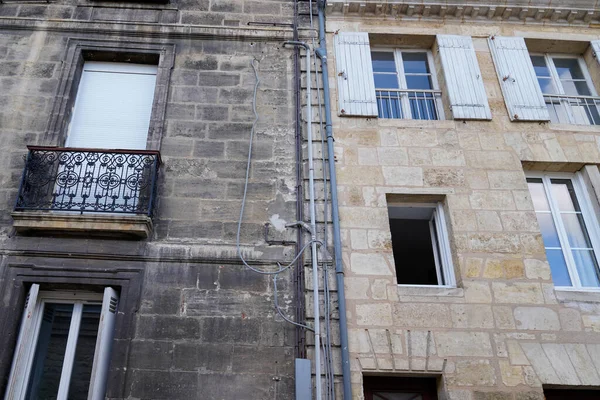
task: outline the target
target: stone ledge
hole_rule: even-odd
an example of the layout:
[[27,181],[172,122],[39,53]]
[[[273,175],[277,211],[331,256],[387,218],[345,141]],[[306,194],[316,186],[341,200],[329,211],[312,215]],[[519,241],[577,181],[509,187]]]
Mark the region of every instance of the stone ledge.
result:
[[423,296],[434,297],[438,296],[451,297],[464,297],[464,292],[463,288],[456,287],[440,286],[421,286],[401,285],[397,285],[398,289],[398,296]]
[[16,211],[11,214],[14,220],[13,226],[19,234],[45,234],[91,236],[107,236],[125,238],[144,239],[149,237],[153,229],[152,219],[145,215],[127,215],[75,214],[60,212],[25,211]]

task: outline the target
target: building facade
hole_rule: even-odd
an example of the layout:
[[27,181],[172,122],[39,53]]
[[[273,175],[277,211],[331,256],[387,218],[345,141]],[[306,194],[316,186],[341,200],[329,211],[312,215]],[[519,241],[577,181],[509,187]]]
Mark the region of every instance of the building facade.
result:
[[[290,262],[296,254],[297,229],[285,225],[296,221],[304,199],[297,197],[296,126],[296,50],[282,42],[298,38],[296,5],[289,1],[57,1],[1,2],[0,9],[0,139],[2,146],[0,301],[0,391],[5,399],[43,398],[66,399],[289,399],[294,397],[294,358],[303,355],[303,340],[294,327],[283,320],[274,307],[275,294],[283,314],[295,319],[299,280],[294,267],[278,276],[276,293],[272,275],[262,275],[251,270],[272,271]],[[253,157],[248,165],[249,144]]]
[[337,177],[345,275],[351,379],[354,399],[532,400],[600,397],[599,330],[600,306],[598,268],[600,163],[598,29],[598,9],[595,1],[566,2],[534,1],[473,2],[447,1],[360,2],[331,0],[327,2],[327,31],[333,124],[336,141]]

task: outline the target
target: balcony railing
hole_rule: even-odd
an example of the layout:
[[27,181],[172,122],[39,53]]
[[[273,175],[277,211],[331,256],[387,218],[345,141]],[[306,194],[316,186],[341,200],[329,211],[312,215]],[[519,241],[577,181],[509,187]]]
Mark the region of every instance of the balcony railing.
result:
[[439,120],[443,114],[440,109],[442,92],[435,90],[394,90],[386,89],[376,91],[379,118],[406,119],[431,120]]
[[546,93],[544,96],[546,104],[550,114],[551,122],[556,123],[584,125],[600,125],[600,97],[586,96],[549,95],[548,95]]
[[113,150],[27,146],[29,150],[15,207],[15,211],[30,211],[34,210],[91,213],[144,214],[151,217],[156,200],[158,171],[161,161],[159,151]]

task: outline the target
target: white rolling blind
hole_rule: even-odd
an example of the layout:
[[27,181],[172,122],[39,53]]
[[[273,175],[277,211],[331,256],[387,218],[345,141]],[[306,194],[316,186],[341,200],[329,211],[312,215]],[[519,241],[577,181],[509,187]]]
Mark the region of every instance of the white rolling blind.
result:
[[110,362],[110,357],[112,348],[113,336],[119,297],[117,291],[107,286],[104,291],[102,307],[99,325],[91,376],[90,386],[88,394],[88,400],[104,400]]
[[492,36],[488,41],[509,115],[512,121],[549,121],[550,117],[540,88],[537,79],[524,39],[520,37],[510,37]]
[[66,143],[66,147],[145,150],[156,82],[157,66],[138,64],[102,62],[85,62],[82,74]]
[[336,59],[337,81],[339,104],[338,115],[343,116],[378,116],[377,104],[368,33],[362,32],[343,32],[334,35],[334,43]]
[[471,37],[452,35],[437,35],[437,42],[452,112],[454,119],[477,119],[488,120],[492,118],[480,70]]
[[25,301],[25,305],[16,347],[12,363],[11,371],[4,399],[11,400],[24,398],[29,374],[29,365],[32,361],[33,357],[34,346],[32,346],[33,338],[36,333],[36,328],[37,321],[34,322],[35,310],[39,293],[39,284],[32,284]]

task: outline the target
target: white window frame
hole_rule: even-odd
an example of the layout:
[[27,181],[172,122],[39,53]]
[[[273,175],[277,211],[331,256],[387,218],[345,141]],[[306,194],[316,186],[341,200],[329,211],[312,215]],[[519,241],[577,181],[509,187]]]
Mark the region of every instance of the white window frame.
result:
[[[557,91],[556,96],[567,96],[565,90],[559,77],[554,62],[553,58],[576,59],[578,63],[590,92],[590,97],[598,97],[598,95],[594,85],[586,63],[584,59],[581,55],[574,55],[562,53],[530,53],[530,56],[544,57],[545,62],[550,72],[551,79]],[[569,124],[578,125],[583,125],[578,122],[571,109],[568,105],[563,104],[562,106],[567,116]],[[549,95],[542,92],[543,96]]]
[[[118,296],[112,288],[106,287],[104,293],[97,293],[81,291],[41,291],[38,284],[33,283],[27,297],[20,330],[4,400],[24,400],[31,375],[46,303],[73,304],[73,311],[71,319],[57,396],[57,400],[67,400],[78,337],[84,305],[101,305],[101,311],[96,344],[88,394],[88,400],[99,400],[104,399],[106,382],[107,360],[110,355],[114,326],[114,317],[118,300]],[[108,313],[114,314],[109,318]]]
[[[433,203],[388,203],[388,208],[429,208],[433,209],[432,216],[429,221],[431,240],[438,282],[444,282],[444,284],[432,285],[408,284],[398,284],[398,286],[407,287],[437,287],[456,288],[456,281],[454,271],[453,261],[448,234],[443,203],[441,202]],[[435,224],[435,235],[434,233],[433,224]]]
[[[407,86],[406,77],[403,65],[402,53],[426,53],[428,65],[430,73],[432,86],[434,91],[441,91],[440,87],[438,83],[434,60],[431,50],[425,49],[408,49],[388,47],[383,47],[371,47],[370,52],[388,52],[394,54],[394,59],[398,84],[398,89],[390,89],[390,91],[399,90],[408,90]],[[403,118],[412,120],[412,113],[408,96],[404,93],[401,97],[400,101]],[[434,96],[435,103],[438,120],[445,120],[444,110],[442,96],[438,97]],[[382,88],[375,88],[375,91],[385,91],[388,89]],[[373,71],[374,76],[381,73]],[[391,72],[389,75],[393,75]]]
[[595,217],[591,200],[586,189],[586,185],[583,176],[581,172],[571,173],[549,172],[526,172],[526,178],[533,178],[542,179],[544,190],[547,198],[555,228],[557,232],[563,255],[571,281],[572,286],[555,286],[556,290],[587,291],[600,292],[600,288],[582,286],[572,253],[567,234],[560,216],[557,203],[551,192],[551,179],[567,179],[571,180],[577,200],[579,204],[583,218],[596,260],[600,264],[600,229],[598,225],[598,221]]

